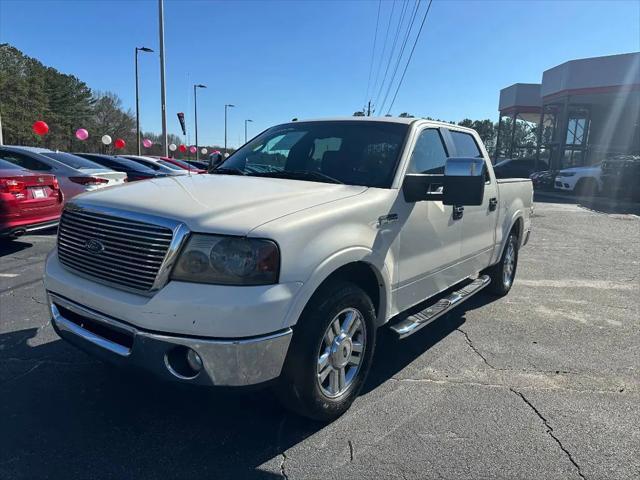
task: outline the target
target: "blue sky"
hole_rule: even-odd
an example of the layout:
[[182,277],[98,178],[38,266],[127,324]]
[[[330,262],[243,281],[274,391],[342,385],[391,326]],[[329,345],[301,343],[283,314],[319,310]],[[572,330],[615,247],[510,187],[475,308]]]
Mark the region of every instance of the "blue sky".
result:
[[[179,132],[176,112],[185,111],[190,128],[193,114],[192,83],[205,83],[209,89],[198,91],[199,134],[202,145],[223,142],[223,104],[236,103],[229,116],[229,143],[236,146],[244,137],[243,119],[251,118],[250,134],[294,117],[307,118],[349,115],[364,106],[379,0],[339,1],[249,1],[165,0],[168,123],[172,132]],[[435,0],[392,112],[396,115],[404,111],[448,120],[496,118],[499,89],[516,82],[540,82],[542,71],[570,59],[629,52],[640,50],[640,1],[457,1]],[[8,42],[46,64],[79,77],[95,90],[111,90],[121,97],[126,107],[134,108],[133,50],[136,45],[158,49],[157,0],[40,0],[0,0],[0,42]],[[158,54],[140,56],[141,96],[141,122],[143,130],[161,131]],[[392,1],[382,0],[376,59],[380,58]],[[390,32],[395,32],[402,2],[397,1]],[[386,52],[394,39],[390,33]],[[424,0],[419,12],[429,3]]]

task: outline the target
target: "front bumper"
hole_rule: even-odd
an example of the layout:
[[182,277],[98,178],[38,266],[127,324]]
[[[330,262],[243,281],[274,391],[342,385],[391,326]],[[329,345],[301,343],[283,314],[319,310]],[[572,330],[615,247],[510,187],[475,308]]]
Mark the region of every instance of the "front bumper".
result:
[[[118,365],[126,365],[149,371],[165,379],[203,385],[228,386],[245,386],[263,383],[279,376],[287,353],[293,330],[289,328],[267,335],[236,339],[216,339],[177,335],[146,331],[86,307],[61,296],[48,292],[53,327],[61,337],[81,349],[102,359]],[[185,372],[181,362],[188,349],[195,351],[202,361],[202,368],[198,371],[193,370]]]

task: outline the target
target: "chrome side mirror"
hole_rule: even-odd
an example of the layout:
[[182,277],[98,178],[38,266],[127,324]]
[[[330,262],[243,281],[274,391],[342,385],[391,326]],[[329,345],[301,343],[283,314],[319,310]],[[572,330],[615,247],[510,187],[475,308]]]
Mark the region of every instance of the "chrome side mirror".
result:
[[486,167],[485,160],[481,158],[460,158],[456,157],[447,159],[445,165],[443,196],[443,204],[463,206],[482,205],[484,194]]

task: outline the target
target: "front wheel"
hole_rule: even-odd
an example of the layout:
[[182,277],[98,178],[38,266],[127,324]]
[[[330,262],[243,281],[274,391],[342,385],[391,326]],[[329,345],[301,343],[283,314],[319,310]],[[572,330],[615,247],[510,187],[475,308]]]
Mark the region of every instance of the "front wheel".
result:
[[364,383],[372,360],[376,339],[375,312],[371,299],[361,288],[349,282],[340,281],[322,288],[316,293],[305,309],[294,330],[292,341],[277,389],[276,394],[285,406],[299,414],[319,421],[330,421],[342,415],[356,398]]
[[501,296],[507,295],[513,284],[516,272],[518,259],[518,238],[512,231],[508,238],[501,258],[498,263],[487,269],[485,273],[489,275],[491,282],[488,288],[490,292],[496,295]]

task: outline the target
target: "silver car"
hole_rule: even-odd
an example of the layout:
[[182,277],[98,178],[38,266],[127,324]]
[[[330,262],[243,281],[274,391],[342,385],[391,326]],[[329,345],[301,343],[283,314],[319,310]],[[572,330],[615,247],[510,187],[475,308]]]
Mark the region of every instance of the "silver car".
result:
[[37,147],[11,146],[0,146],[0,158],[32,171],[43,173],[54,174],[57,179],[66,201],[78,194],[110,186],[126,183],[126,173],[117,172],[78,156],[63,152],[59,152]]

